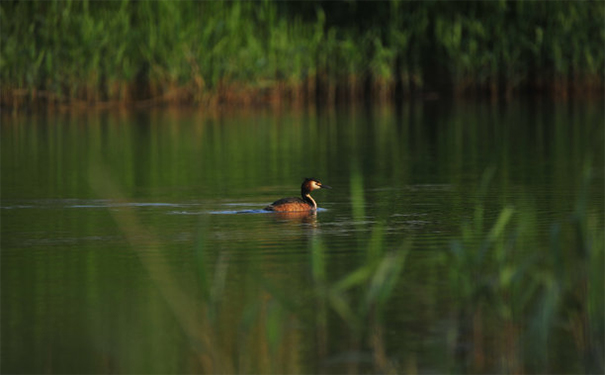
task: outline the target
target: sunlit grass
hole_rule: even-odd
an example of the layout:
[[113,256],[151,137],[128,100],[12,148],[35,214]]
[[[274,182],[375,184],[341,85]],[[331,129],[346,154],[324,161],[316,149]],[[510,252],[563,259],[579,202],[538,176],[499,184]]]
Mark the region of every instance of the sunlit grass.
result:
[[[252,103],[285,99],[295,101],[319,99],[326,103],[363,96],[386,99],[397,91],[406,95],[427,89],[459,93],[488,92],[509,96],[522,89],[549,90],[566,96],[568,92],[598,91],[603,89],[604,36],[602,30],[605,7],[600,2],[478,2],[445,4],[429,2],[384,2],[370,9],[363,4],[348,3],[327,5],[271,2],[124,1],[104,2],[74,1],[26,1],[0,3],[2,102],[13,106],[41,101],[53,104],[120,103],[136,101],[145,104],[160,102],[194,102],[211,105],[227,102]],[[363,27],[352,26],[355,17],[363,18]]]

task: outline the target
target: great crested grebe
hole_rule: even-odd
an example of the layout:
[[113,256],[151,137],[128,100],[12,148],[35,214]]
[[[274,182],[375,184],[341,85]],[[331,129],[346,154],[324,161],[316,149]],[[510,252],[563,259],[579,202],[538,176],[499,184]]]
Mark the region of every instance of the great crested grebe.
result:
[[301,194],[302,198],[294,197],[284,198],[279,200],[264,208],[264,210],[271,211],[285,212],[286,211],[308,211],[317,209],[317,204],[314,199],[310,195],[311,191],[323,188],[330,189],[332,187],[323,184],[318,180],[314,178],[305,178],[301,186]]

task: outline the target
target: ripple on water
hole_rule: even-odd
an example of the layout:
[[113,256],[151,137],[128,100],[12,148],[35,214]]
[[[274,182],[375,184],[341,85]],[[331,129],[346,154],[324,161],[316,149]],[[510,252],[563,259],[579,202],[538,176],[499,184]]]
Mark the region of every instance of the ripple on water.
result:
[[22,201],[3,202],[1,209],[47,209],[70,208],[109,208],[132,207],[186,207],[199,206],[199,203],[191,202],[141,202],[123,201],[103,199],[38,199]]

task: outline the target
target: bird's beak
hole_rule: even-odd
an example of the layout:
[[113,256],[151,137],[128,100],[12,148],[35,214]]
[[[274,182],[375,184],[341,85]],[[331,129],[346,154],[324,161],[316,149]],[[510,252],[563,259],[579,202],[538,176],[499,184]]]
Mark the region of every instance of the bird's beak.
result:
[[323,189],[331,189],[333,188],[327,185],[322,184],[322,185],[319,186]]

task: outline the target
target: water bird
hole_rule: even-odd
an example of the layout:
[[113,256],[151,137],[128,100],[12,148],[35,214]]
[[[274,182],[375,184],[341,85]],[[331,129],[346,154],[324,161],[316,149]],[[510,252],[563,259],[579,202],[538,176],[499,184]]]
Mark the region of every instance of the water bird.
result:
[[304,211],[313,211],[317,210],[317,202],[311,197],[310,192],[314,190],[323,189],[331,189],[331,187],[323,184],[318,180],[314,178],[305,178],[301,186],[301,194],[302,198],[296,197],[290,197],[281,199],[276,201],[263,209],[267,211],[285,212]]

